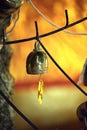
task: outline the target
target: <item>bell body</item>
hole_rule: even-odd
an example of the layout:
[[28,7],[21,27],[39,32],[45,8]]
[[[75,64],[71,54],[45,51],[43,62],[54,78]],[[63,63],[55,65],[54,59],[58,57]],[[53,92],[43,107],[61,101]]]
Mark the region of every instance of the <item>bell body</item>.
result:
[[34,50],[28,55],[26,63],[26,70],[28,74],[43,74],[48,72],[48,62],[47,55],[41,50]]

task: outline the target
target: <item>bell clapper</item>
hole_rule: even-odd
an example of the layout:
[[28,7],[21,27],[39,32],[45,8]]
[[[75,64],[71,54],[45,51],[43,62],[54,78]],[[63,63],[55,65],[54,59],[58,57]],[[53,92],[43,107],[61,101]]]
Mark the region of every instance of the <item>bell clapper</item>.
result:
[[43,84],[44,86],[43,81],[41,78],[41,75],[40,75],[38,87],[38,100],[39,104],[42,104],[43,94]]

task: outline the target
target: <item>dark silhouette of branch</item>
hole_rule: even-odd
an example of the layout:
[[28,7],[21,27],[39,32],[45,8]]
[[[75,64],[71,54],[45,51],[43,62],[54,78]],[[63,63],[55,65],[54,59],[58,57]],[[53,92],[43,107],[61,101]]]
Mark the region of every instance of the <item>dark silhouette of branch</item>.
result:
[[69,11],[65,10],[66,20],[66,25],[67,27],[69,23],[68,12]]
[[[36,21],[35,21],[36,35],[36,39],[40,44],[46,53],[50,58],[52,61],[61,72],[68,78],[70,82],[74,84],[74,86],[78,88],[86,97],[87,95],[87,93],[81,88],[80,87],[80,86],[75,83],[72,79],[73,78],[70,78],[68,74],[62,69],[54,59],[47,50],[39,39],[38,33],[39,35],[38,29],[38,25]],[[68,22],[67,23],[68,25]]]
[[[86,20],[87,20],[87,17],[85,17],[70,24],[68,24],[68,17],[66,12],[66,25],[63,27],[50,32],[40,35],[39,34],[39,38],[43,38],[54,34],[62,31],[66,29],[74,26]],[[26,42],[33,40],[37,39],[36,38],[36,36],[32,37],[29,38],[23,39],[12,41],[7,41],[6,44],[15,44],[19,43]]]
[[87,96],[87,94],[82,88],[81,89],[79,85],[74,82],[72,78],[69,77],[69,76],[58,64],[50,54],[44,46],[40,40],[39,41],[39,42],[42,47],[47,54],[56,66],[63,74],[67,77],[72,84],[76,87],[86,96]]

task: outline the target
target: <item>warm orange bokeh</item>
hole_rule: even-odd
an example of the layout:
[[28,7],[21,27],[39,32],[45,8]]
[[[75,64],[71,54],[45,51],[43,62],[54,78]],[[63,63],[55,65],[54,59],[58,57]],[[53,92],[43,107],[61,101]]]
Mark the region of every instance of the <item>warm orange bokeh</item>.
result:
[[[49,58],[49,72],[41,77],[44,81],[45,85],[45,95],[42,107],[37,104],[37,96],[35,99],[34,95],[37,91],[38,82],[39,76],[31,75],[27,75],[26,72],[26,59],[29,53],[33,50],[35,41],[34,39],[33,41],[31,41],[14,45],[11,45],[14,51],[13,56],[11,62],[10,70],[15,79],[16,87],[15,85],[16,90],[19,88],[36,88],[34,91],[30,90],[28,96],[25,96],[26,94],[25,90],[22,96],[20,93],[16,98],[17,98],[22,102],[18,102],[20,109],[21,103],[22,103],[26,102],[22,109],[28,114],[29,113],[31,119],[35,122],[43,127],[43,128],[47,126],[48,128],[53,126],[54,128],[58,125],[66,123],[76,119],[76,117],[73,112],[75,112],[79,104],[85,100],[85,96],[81,95],[81,91],[80,93],[79,90],[72,88],[70,82],[57,68],[52,62]],[[50,53],[58,63],[64,70],[73,80],[77,81],[83,68],[83,66],[87,57],[87,47],[86,49],[87,43],[87,38],[86,36],[74,35],[69,34],[62,31],[53,35],[51,35],[47,37],[42,38],[41,40],[44,45]],[[46,1],[47,0],[41,1],[37,0],[37,1],[33,0],[33,2],[36,6],[45,16],[58,25],[62,26],[61,27],[65,25],[65,9],[69,10],[68,11],[69,17],[69,22],[71,23],[82,18],[86,16],[87,9],[86,5],[87,1],[72,0],[74,1],[66,0],[68,1],[63,0],[57,1],[59,0],[52,1],[54,0]],[[36,35],[34,22],[37,21],[38,23],[39,30],[39,34],[42,34],[53,30],[56,29],[56,28],[46,22],[31,6],[31,5],[25,2],[21,8],[20,17],[20,18],[17,25],[12,33],[11,32],[10,38],[11,40],[22,39],[34,36]],[[85,20],[84,22],[77,25],[73,27],[68,29],[68,31],[74,32],[85,33],[87,32],[86,24],[87,24]],[[33,108],[31,107],[29,112],[28,110],[30,103]],[[26,98],[28,101],[24,102]],[[32,115],[32,109],[34,113]],[[38,111],[36,114],[36,110]],[[39,111],[39,115],[37,114]],[[25,98],[22,97],[23,95]],[[67,115],[68,112],[68,117]]]
[[[86,36],[81,36],[71,35],[64,32],[61,32],[41,39],[42,42],[50,53],[62,68],[74,79],[76,79],[79,75],[80,74],[84,64],[86,57]],[[39,34],[42,34],[51,31],[55,29],[52,25],[48,24],[43,18],[38,15],[30,5],[25,3],[21,8],[20,18],[18,23],[14,30],[11,34],[10,38],[11,40],[28,38],[36,35],[35,32],[35,23],[34,25],[35,19],[38,23],[39,29]],[[51,0],[52,4],[50,2],[50,4],[44,1],[45,2],[37,2],[33,1],[34,3],[42,12],[44,14],[51,20],[55,23],[61,26],[64,26],[65,22],[65,14],[64,10],[66,9],[68,10],[69,18],[69,22],[71,23],[85,16],[86,8],[84,3],[79,8],[80,4],[80,2],[78,6],[74,0],[71,5],[70,1],[69,3],[67,0],[64,5],[64,1],[60,2],[55,1],[54,4]],[[32,76],[29,76],[27,76],[26,71],[26,59],[28,54],[33,50],[35,41],[30,41],[28,42],[15,45],[12,45],[14,52],[11,63],[11,71],[13,74],[16,80],[16,81],[21,80],[27,79],[29,81],[29,83]],[[61,79],[63,84],[63,79],[66,80],[65,78],[53,64],[49,59],[50,64],[49,69],[49,73],[43,77],[46,79],[48,79],[48,82],[57,81],[61,81]],[[86,22],[83,22],[67,30],[70,30],[68,31],[81,32],[85,32],[86,34]],[[50,76],[49,80],[47,77],[49,77]],[[48,9],[49,7],[50,9],[50,10]],[[28,77],[29,77],[29,80],[28,79]],[[80,11],[80,15],[79,13]],[[20,74],[21,72],[21,76]]]

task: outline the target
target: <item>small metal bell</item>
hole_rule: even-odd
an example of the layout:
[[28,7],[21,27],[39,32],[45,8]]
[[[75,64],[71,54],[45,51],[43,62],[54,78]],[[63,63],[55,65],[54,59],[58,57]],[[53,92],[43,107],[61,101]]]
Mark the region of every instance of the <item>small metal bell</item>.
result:
[[42,74],[47,73],[48,69],[48,59],[46,53],[41,50],[38,43],[37,46],[35,42],[35,49],[28,55],[26,63],[26,70],[28,74]]

